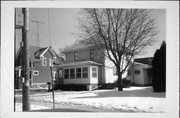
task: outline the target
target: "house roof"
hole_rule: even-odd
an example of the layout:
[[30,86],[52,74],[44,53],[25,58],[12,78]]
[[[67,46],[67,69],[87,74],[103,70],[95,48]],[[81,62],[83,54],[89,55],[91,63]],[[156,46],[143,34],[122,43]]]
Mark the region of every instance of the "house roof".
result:
[[138,65],[144,66],[144,68],[151,68],[152,66],[151,65],[140,63],[136,62],[133,64]]
[[[32,61],[39,61],[40,57],[43,56],[44,53],[46,53],[46,51],[49,51],[53,57],[57,58],[58,56],[56,52],[50,47],[39,47],[30,45],[29,48],[29,57],[31,60]],[[20,54],[22,53],[18,53],[17,57],[21,55]],[[19,52],[23,51],[20,49],[19,49]]]
[[138,58],[134,59],[134,62],[142,63],[143,64],[152,65],[152,61],[153,57],[147,57],[145,58]]
[[101,65],[103,64],[99,63],[93,61],[80,61],[76,62],[68,63],[56,66],[57,67],[64,67],[77,66],[90,65]]
[[91,47],[95,46],[92,44],[78,43],[76,44],[71,45],[73,46],[68,47],[63,51],[61,52],[63,53],[72,52],[70,51],[75,51],[88,48]]

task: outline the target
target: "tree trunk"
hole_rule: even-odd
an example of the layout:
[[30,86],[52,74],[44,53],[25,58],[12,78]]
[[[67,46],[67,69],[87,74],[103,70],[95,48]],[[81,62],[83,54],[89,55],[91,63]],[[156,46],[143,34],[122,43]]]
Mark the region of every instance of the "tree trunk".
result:
[[122,82],[122,74],[120,72],[120,67],[117,67],[118,80],[117,81],[118,91],[123,91]]

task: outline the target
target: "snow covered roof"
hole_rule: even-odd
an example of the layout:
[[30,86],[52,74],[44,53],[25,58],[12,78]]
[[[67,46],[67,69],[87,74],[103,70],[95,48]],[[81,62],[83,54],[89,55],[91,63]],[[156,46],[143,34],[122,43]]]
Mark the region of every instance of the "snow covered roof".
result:
[[92,61],[81,61],[77,62],[68,63],[64,64],[55,66],[58,67],[63,67],[76,66],[89,65],[101,65],[103,64]]
[[84,49],[95,46],[92,44],[78,43],[76,44],[75,44],[67,48],[63,51],[61,52],[64,53],[65,53],[78,50]]

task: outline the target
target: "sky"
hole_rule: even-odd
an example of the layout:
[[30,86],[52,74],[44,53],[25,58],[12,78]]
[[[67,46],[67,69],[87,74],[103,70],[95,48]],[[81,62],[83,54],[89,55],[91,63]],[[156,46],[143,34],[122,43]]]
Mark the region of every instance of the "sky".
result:
[[[58,49],[61,49],[76,42],[78,39],[77,35],[74,34],[78,33],[78,26],[79,22],[77,18],[78,14],[81,10],[82,9],[72,8],[48,8],[50,9],[44,8],[30,8],[30,33],[29,38],[30,36],[29,44],[32,45],[36,46],[45,47],[52,46],[53,49],[59,54]],[[165,33],[166,23],[165,10],[164,10],[157,9],[152,11],[152,16],[157,19],[157,25],[158,23],[157,31],[158,29],[159,33],[157,36],[157,43],[150,47],[148,47],[145,54],[137,57],[146,57],[153,56],[155,52],[160,46],[162,42],[162,40],[165,40]],[[33,21],[38,21],[43,22],[43,24],[41,23],[40,22],[39,27],[38,29],[37,23],[31,22]],[[39,44],[38,42],[37,33],[39,29]],[[20,31],[19,34],[17,31],[17,36],[20,35]],[[49,13],[49,18],[48,15],[48,11]]]

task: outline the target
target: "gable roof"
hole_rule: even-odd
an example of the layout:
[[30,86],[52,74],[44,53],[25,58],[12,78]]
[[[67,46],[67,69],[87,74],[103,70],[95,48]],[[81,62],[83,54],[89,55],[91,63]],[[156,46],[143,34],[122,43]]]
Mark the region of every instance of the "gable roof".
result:
[[[58,57],[57,53],[50,47],[39,47],[30,45],[29,48],[29,58],[32,60],[36,60],[40,59],[41,55],[42,57],[44,53],[45,54],[48,50],[52,56],[56,58]],[[22,53],[22,49],[19,49],[19,52],[21,53],[18,53],[18,55],[15,57],[22,56],[20,54],[22,54],[21,51]]]
[[74,44],[68,47],[61,52],[63,53],[67,53],[68,52],[80,50],[92,47],[95,45],[91,44],[79,43],[78,43],[76,44]]

